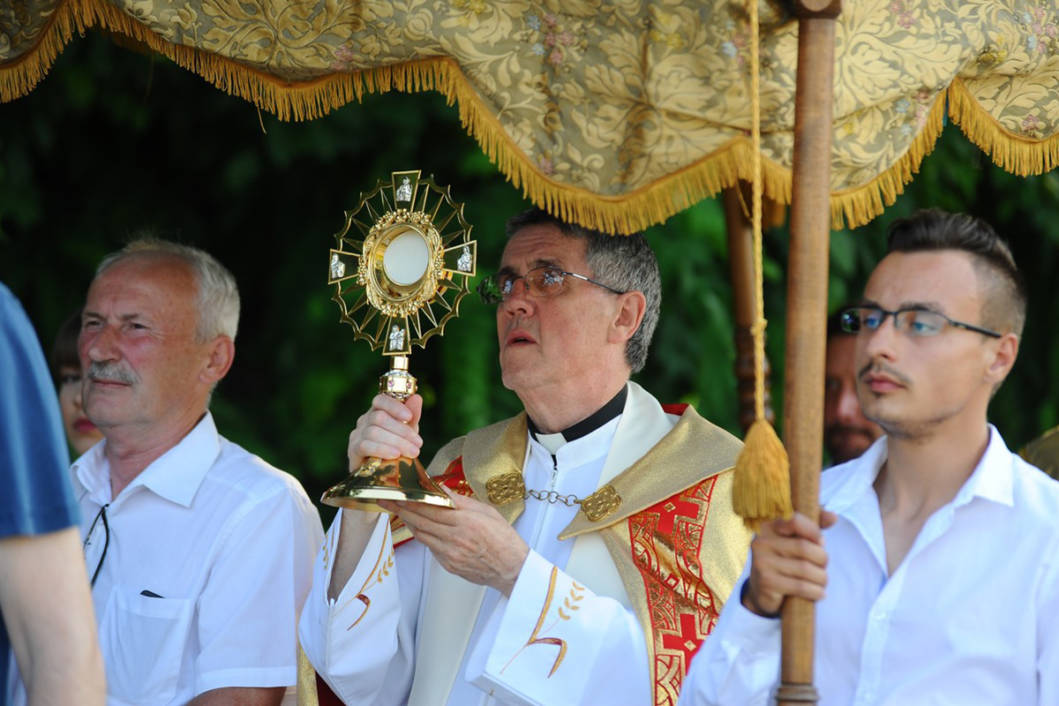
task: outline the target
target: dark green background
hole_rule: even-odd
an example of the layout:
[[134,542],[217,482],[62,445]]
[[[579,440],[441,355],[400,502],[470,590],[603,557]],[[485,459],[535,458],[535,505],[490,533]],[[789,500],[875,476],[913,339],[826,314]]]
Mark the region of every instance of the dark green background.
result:
[[[301,478],[312,496],[343,475],[346,435],[372,396],[385,362],[339,322],[325,279],[326,252],[358,194],[394,170],[419,168],[453,188],[479,240],[480,271],[489,272],[500,256],[505,218],[528,205],[461,129],[455,109],[434,93],[376,95],[309,123],[283,123],[161,58],[117,46],[109,35],[93,33],[68,45],[45,80],[28,97],[0,106],[0,278],[20,297],[47,348],[60,321],[80,305],[97,261],[141,229],[204,247],[232,269],[240,283],[243,305],[236,364],[214,397],[213,410],[222,433]],[[1031,285],[1030,312],[1020,359],[992,407],[991,416],[1013,448],[1020,446],[1059,418],[1059,350],[1056,333],[1059,180],[1054,173],[1024,180],[1002,172],[950,125],[913,184],[885,215],[866,227],[832,234],[830,307],[856,295],[883,248],[886,222],[922,206],[937,206],[981,215],[1007,235]],[[637,378],[664,401],[692,401],[706,417],[737,433],[731,307],[723,216],[719,202],[709,199],[647,232],[663,266],[663,317],[647,367]],[[427,402],[423,430],[428,455],[450,436],[514,413],[519,402],[499,384],[493,312],[471,295],[445,336],[411,358]],[[766,233],[766,301],[776,409],[781,410],[787,234],[783,228]]]

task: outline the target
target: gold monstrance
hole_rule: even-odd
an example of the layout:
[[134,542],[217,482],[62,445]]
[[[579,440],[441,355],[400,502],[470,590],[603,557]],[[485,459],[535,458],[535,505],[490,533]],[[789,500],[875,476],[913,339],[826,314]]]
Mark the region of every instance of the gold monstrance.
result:
[[[453,202],[450,187],[442,188],[416,171],[393,172],[389,182],[380,180],[374,190],[361,195],[356,209],[346,212],[345,228],[335,236],[338,245],[329,252],[328,284],[335,285],[334,299],[342,310],[341,320],[353,327],[356,338],[366,340],[391,360],[390,370],[380,378],[380,391],[402,401],[416,392],[416,380],[407,370],[412,344],[424,347],[428,338],[441,332],[448,321],[457,315],[459,301],[469,292],[469,280],[476,272],[476,242],[469,239],[471,228],[463,216],[463,205]],[[326,491],[320,501],[331,506],[381,511],[375,503],[379,499],[416,501],[451,507],[451,501],[429,477],[418,459],[404,457],[388,460],[369,458],[344,480]]]

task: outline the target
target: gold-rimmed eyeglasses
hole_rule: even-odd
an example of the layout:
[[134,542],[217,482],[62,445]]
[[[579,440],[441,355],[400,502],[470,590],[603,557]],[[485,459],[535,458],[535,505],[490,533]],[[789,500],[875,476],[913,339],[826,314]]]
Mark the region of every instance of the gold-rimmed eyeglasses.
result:
[[598,286],[617,295],[626,293],[580,274],[562,270],[553,266],[547,265],[531,269],[523,275],[517,275],[512,272],[504,271],[484,278],[479,284],[477,290],[482,300],[488,304],[498,304],[511,296],[518,281],[523,281],[529,296],[540,298],[549,298],[557,296],[564,290],[567,276]]

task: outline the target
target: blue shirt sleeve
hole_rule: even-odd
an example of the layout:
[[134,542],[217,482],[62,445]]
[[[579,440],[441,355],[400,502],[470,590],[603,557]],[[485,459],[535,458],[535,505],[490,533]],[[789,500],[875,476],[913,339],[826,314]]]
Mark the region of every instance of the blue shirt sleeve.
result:
[[6,287],[0,283],[0,538],[12,535],[31,535],[51,532],[78,525],[78,511],[69,474],[69,463],[57,398],[36,334],[21,305]]

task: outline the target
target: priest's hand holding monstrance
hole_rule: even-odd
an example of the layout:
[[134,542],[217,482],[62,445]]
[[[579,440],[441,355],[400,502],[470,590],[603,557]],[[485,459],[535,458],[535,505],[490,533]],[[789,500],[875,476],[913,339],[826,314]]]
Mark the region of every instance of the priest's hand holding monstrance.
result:
[[[329,252],[328,284],[334,285],[334,299],[342,310],[341,320],[353,327],[356,338],[366,340],[391,361],[389,371],[380,378],[380,391],[402,402],[416,392],[416,379],[409,373],[408,364],[413,344],[422,347],[432,335],[441,334],[446,323],[457,315],[459,302],[469,291],[469,279],[475,275],[476,243],[469,239],[471,228],[463,216],[463,204],[454,203],[449,189],[437,186],[431,178],[421,178],[419,171],[394,172],[389,182],[381,180],[373,190],[361,196],[356,208],[346,213],[345,227],[336,235],[336,247]],[[452,507],[451,500],[427,475],[418,459],[403,456],[395,459],[366,458],[344,481],[326,491],[320,501],[331,506],[380,511],[378,500],[403,500]]]

